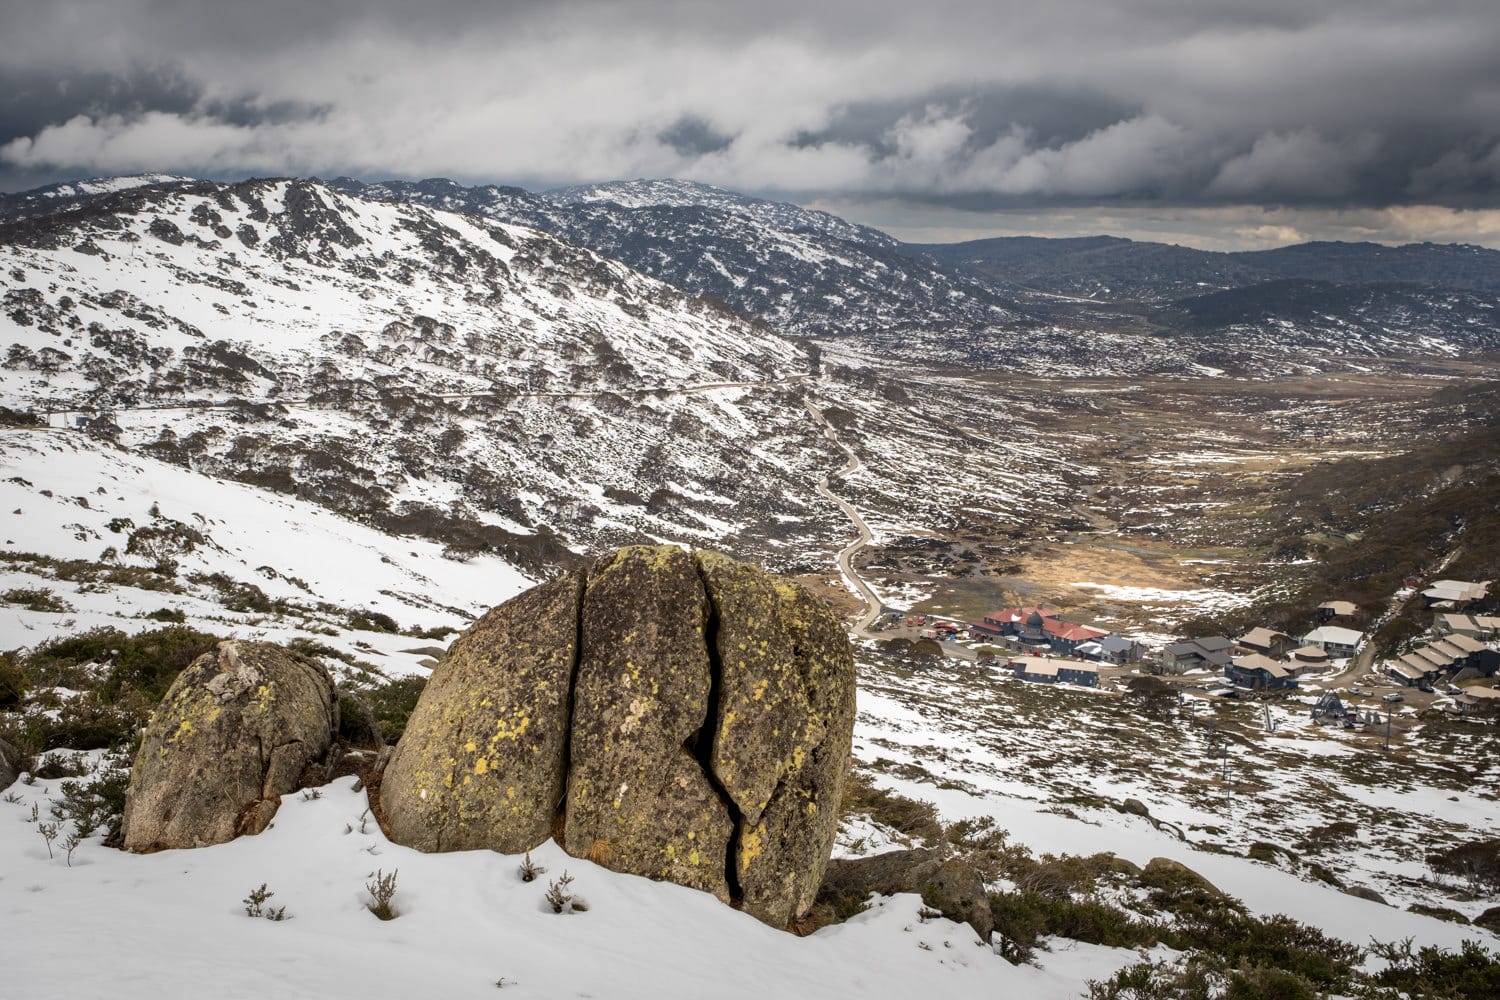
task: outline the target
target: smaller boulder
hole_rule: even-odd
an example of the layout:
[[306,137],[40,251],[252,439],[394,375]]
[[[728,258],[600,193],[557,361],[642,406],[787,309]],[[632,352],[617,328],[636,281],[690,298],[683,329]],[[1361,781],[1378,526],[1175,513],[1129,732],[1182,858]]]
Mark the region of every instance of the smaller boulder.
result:
[[1349,895],[1364,899],[1384,905],[1388,905],[1383,896],[1376,891],[1368,887],[1360,885],[1352,885],[1343,887],[1341,891]]
[[817,901],[839,912],[848,912],[854,903],[861,902],[873,894],[888,895],[905,892],[921,894],[924,904],[956,922],[969,924],[984,941],[989,942],[993,928],[993,919],[983,879],[973,867],[958,859],[941,860],[931,849],[917,848],[894,851],[862,859],[833,859],[828,864]]
[[338,704],[333,682],[320,662],[268,643],[227,641],[195,660],[181,673],[151,717],[132,768],[121,830],[126,850],[139,852],[207,846],[264,830],[277,810],[281,796],[326,778],[338,720]]
[[956,922],[964,922],[974,929],[982,941],[989,943],[994,925],[987,890],[979,873],[970,865],[958,859],[949,859],[942,864],[922,888],[923,902]]
[[1160,890],[1174,896],[1202,892],[1213,897],[1224,896],[1221,891],[1201,875],[1179,862],[1162,856],[1150,860],[1141,874],[1141,883],[1148,887]]
[[1143,817],[1150,818],[1150,812],[1148,807],[1138,799],[1134,798],[1127,798],[1123,803],[1121,808],[1124,813]]
[[0,788],[7,787],[15,782],[24,768],[25,761],[24,757],[18,749],[6,741],[0,739]]
[[1500,934],[1500,906],[1495,906],[1487,909],[1472,920],[1473,924],[1491,931]]

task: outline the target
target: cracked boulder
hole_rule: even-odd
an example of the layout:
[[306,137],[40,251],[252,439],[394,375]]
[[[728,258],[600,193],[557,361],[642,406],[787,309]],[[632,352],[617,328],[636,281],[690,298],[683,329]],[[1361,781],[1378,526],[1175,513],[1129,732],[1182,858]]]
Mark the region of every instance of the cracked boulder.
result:
[[487,613],[456,639],[430,678],[382,777],[381,799],[386,831],[391,840],[424,851],[488,849],[519,854],[547,840],[564,795],[570,685],[576,657],[582,574],[569,574],[526,592]]
[[490,849],[519,854],[555,835],[567,852],[612,869],[705,890],[780,928],[811,907],[831,851],[851,745],[854,710],[854,666],[845,631],[827,604],[798,585],[716,554],[635,545],[603,557],[588,570],[533,589],[489,613],[456,641],[425,690],[381,782],[381,801],[391,839],[422,850]]
[[282,795],[325,780],[338,723],[337,695],[325,667],[313,660],[268,643],[225,641],[182,671],[152,716],[132,768],[121,829],[126,849],[138,852],[206,846],[226,842],[239,835],[259,833],[272,821]]
[[714,679],[706,633],[710,608],[693,558],[683,550],[670,547],[629,547],[619,551],[590,572],[583,608],[581,653],[577,672],[563,848],[616,870],[686,885],[732,900],[725,861],[735,826],[730,807],[711,772],[703,764]]

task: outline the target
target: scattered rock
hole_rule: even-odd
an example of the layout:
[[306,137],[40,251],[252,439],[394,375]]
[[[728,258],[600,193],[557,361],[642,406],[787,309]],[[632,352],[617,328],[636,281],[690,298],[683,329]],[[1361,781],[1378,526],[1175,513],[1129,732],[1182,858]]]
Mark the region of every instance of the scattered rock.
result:
[[206,846],[263,830],[274,816],[281,796],[325,778],[338,722],[338,703],[331,678],[319,662],[268,643],[227,641],[197,659],[181,673],[153,714],[135,760],[126,797],[122,832],[126,849],[138,852]]
[[456,640],[424,692],[383,776],[381,795],[389,836],[399,843],[429,851],[483,848],[521,854],[555,835],[566,851],[618,871],[671,881],[712,893],[781,928],[813,905],[834,840],[852,740],[855,670],[846,635],[830,607],[802,587],[716,554],[635,545],[602,558],[588,570],[555,580],[493,610]]
[[7,787],[15,782],[24,768],[25,760],[19,749],[4,740],[0,740],[0,788]]
[[1500,934],[1500,906],[1495,906],[1486,910],[1472,920],[1472,924]]
[[855,904],[874,894],[887,895],[904,892],[921,894],[924,904],[956,922],[968,923],[984,941],[989,942],[993,928],[993,920],[983,879],[974,868],[958,859],[941,860],[928,848],[893,851],[861,859],[837,859],[829,861],[817,900],[839,912],[849,912]]
[[922,897],[926,905],[938,910],[953,921],[966,923],[974,929],[982,941],[989,943],[993,929],[993,918],[986,889],[982,878],[972,866],[958,859],[948,859],[922,888]]
[[1379,903],[1383,905],[1388,905],[1386,901],[1381,894],[1370,888],[1360,885],[1350,885],[1342,888],[1341,891],[1349,895]]
[[1124,813],[1150,818],[1150,812],[1147,806],[1142,802],[1135,798],[1127,798],[1123,803],[1121,808]]
[[819,898],[838,899],[852,897],[862,900],[873,894],[888,895],[900,892],[917,892],[935,874],[942,863],[933,850],[923,848],[891,851],[859,859],[833,859],[828,862],[819,894]]
[[1179,862],[1163,857],[1158,857],[1150,860],[1142,871],[1141,880],[1142,885],[1176,895],[1191,892],[1200,891],[1216,897],[1224,895],[1221,891],[1201,875]]

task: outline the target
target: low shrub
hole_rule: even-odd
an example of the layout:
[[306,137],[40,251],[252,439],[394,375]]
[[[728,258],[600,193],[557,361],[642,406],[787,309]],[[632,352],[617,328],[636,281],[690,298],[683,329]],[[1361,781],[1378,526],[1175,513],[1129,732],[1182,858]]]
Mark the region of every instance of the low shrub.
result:
[[19,655],[14,651],[0,652],[0,709],[7,709],[20,703],[32,685],[26,669]]
[[845,787],[841,810],[841,816],[867,815],[875,822],[911,838],[933,844],[939,844],[943,837],[943,828],[937,817],[936,807],[930,802],[915,800],[888,790],[877,788],[868,776],[858,771],[851,771]]
[[349,613],[348,627],[354,630],[369,631],[393,634],[398,634],[401,630],[395,619],[384,613],[366,609]]
[[1465,940],[1457,953],[1429,945],[1413,952],[1411,938],[1395,945],[1378,945],[1372,950],[1391,964],[1373,978],[1376,983],[1415,997],[1455,998],[1459,1000],[1487,1000],[1500,995],[1500,955],[1492,954],[1477,941]]
[[1076,900],[1066,896],[1049,896],[1037,892],[1019,891],[990,894],[990,907],[996,930],[1010,943],[1014,956],[1007,955],[1013,962],[1028,960],[1041,937],[1058,936],[1099,945],[1130,948],[1154,946],[1162,935],[1162,928],[1156,923],[1142,920],[1115,906],[1093,899]]
[[380,733],[388,744],[393,744],[399,740],[427,682],[426,675],[410,675],[389,679],[367,686],[358,686],[354,689],[366,703],[379,726]]
[[68,613],[74,611],[73,607],[50,590],[43,588],[17,588],[0,593],[0,601],[20,606],[33,612]]

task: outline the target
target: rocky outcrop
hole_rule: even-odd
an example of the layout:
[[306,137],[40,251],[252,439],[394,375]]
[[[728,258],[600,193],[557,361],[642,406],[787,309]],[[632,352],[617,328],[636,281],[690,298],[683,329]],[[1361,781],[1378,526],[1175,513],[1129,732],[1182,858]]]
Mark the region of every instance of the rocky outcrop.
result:
[[555,835],[567,852],[619,871],[672,881],[711,893],[778,927],[811,907],[831,851],[850,752],[854,712],[854,668],[845,632],[826,604],[801,587],[717,554],[639,546],[625,548],[495,609],[457,640],[429,683],[382,779],[381,801],[391,839],[424,850],[487,848],[519,854]]
[[121,830],[126,849],[139,852],[205,846],[264,830],[274,815],[282,795],[325,778],[338,722],[337,700],[332,680],[319,662],[267,643],[227,641],[197,659],[178,676],[151,718],[132,769]]

